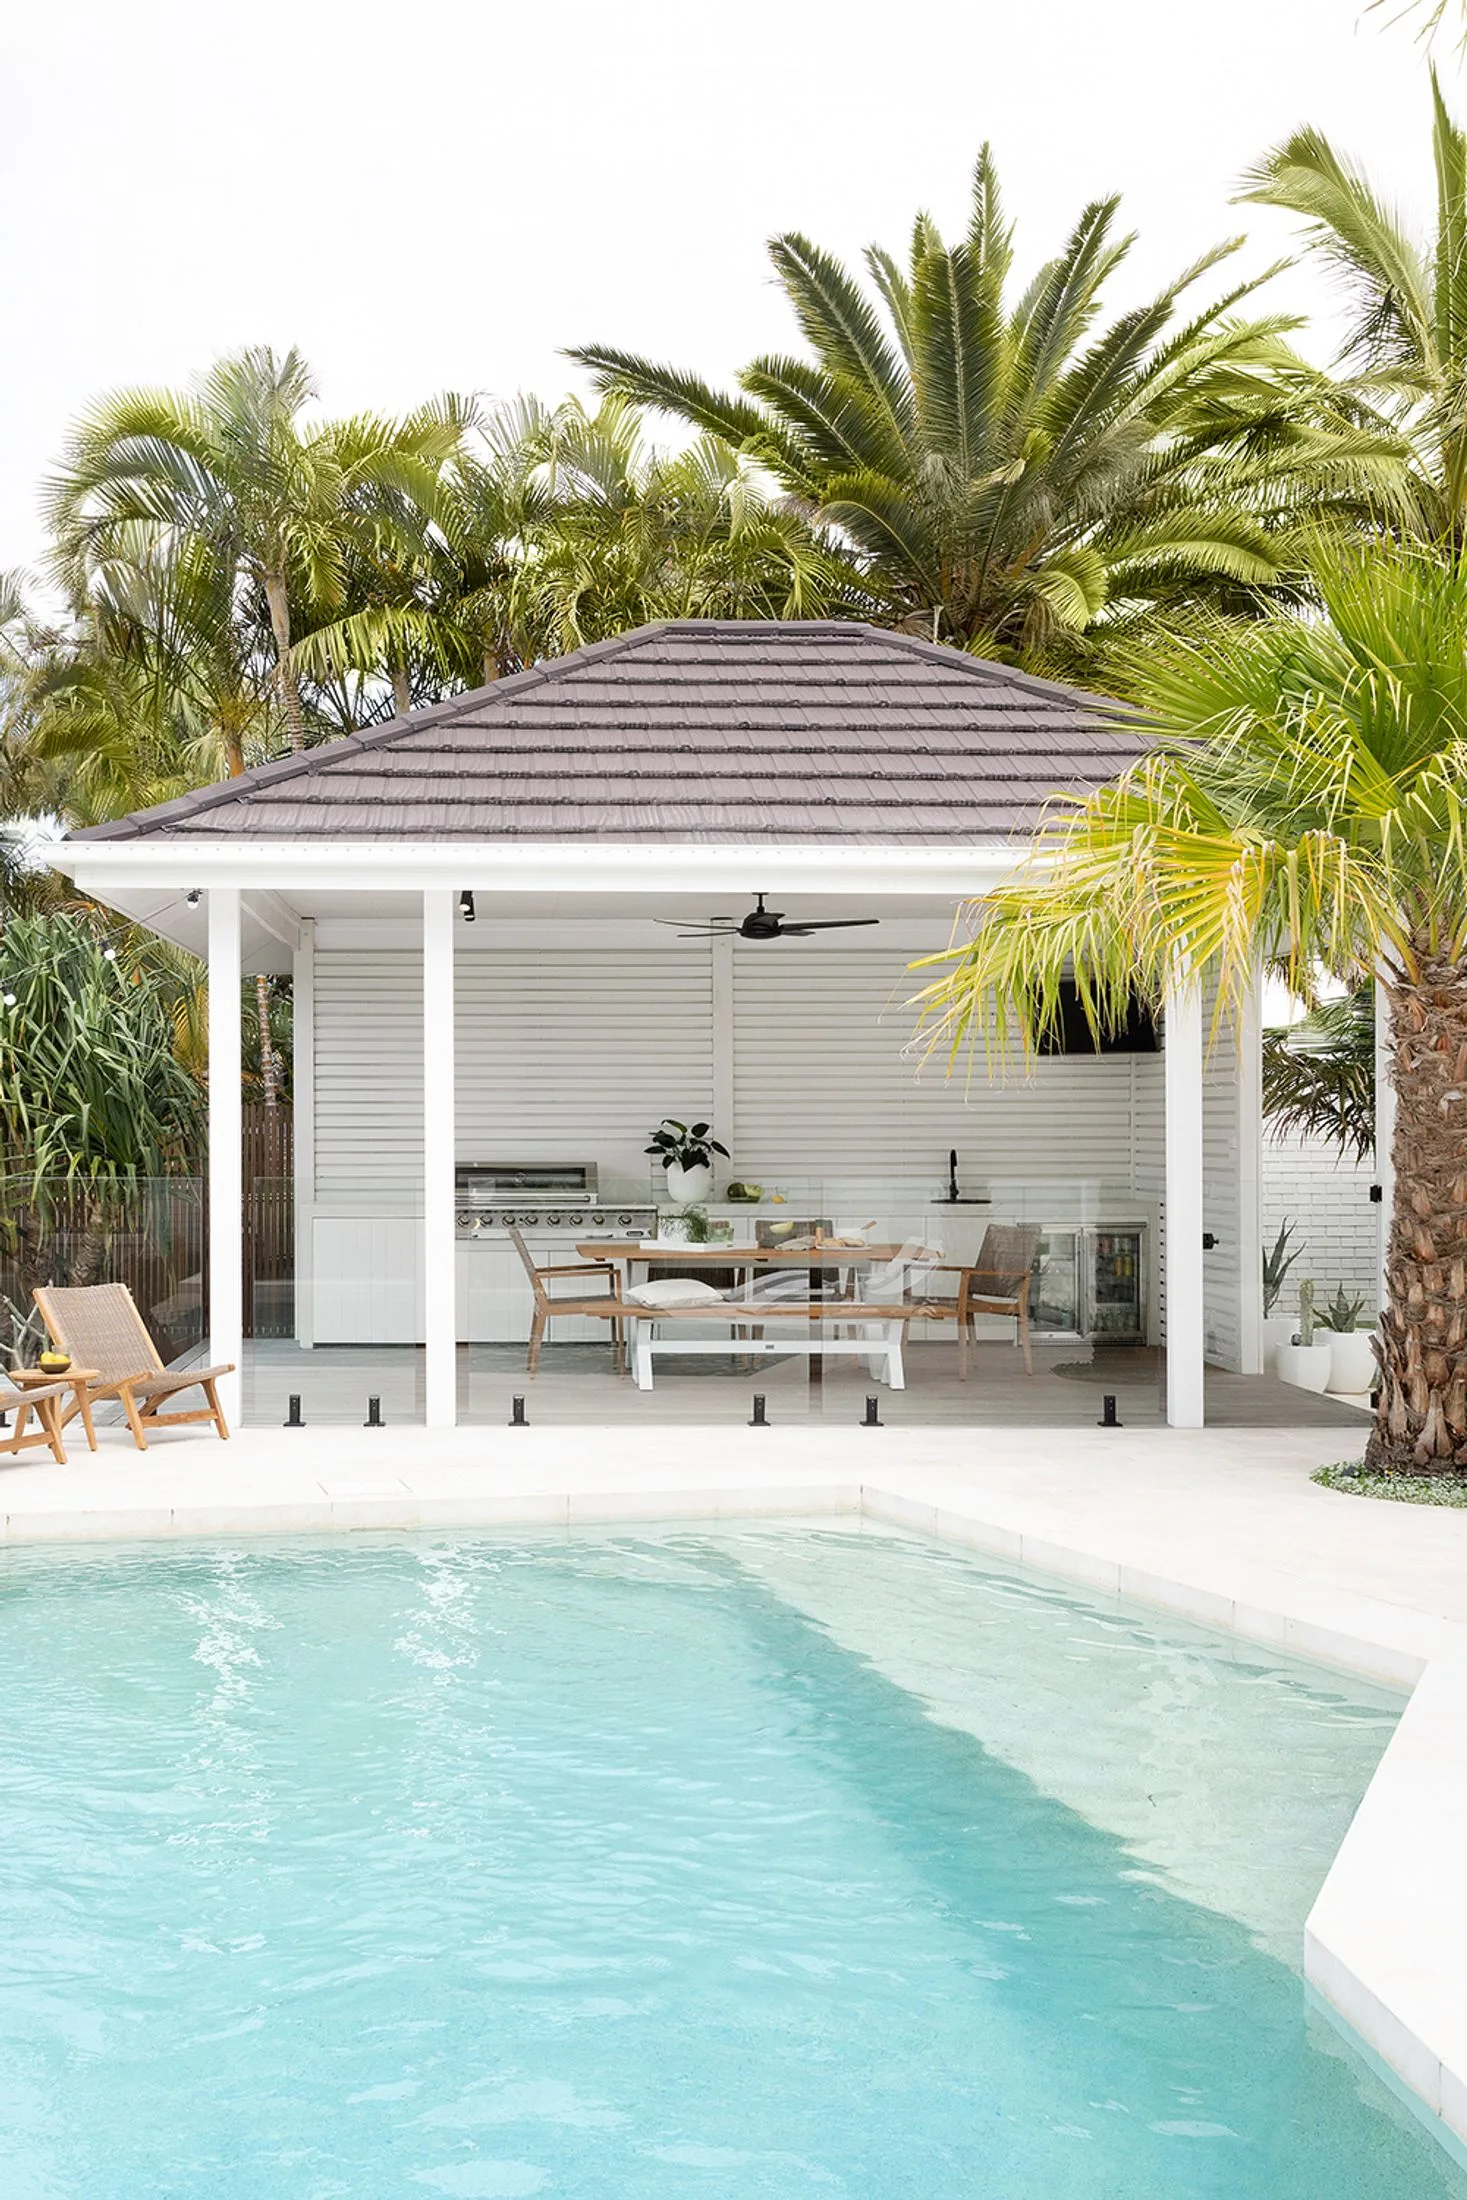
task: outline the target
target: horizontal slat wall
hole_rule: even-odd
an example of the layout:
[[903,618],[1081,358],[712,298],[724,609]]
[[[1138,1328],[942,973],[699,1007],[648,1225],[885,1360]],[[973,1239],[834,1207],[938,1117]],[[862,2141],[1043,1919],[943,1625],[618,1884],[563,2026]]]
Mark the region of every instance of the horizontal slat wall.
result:
[[406,1194],[421,1198],[423,1155],[422,978],[420,955],[414,952],[318,950],[315,957],[315,1189],[318,1202],[378,1194]]
[[664,948],[463,952],[457,966],[458,1150],[460,1160],[596,1161],[604,1189],[647,1197],[650,1165],[644,1152],[650,1131],[666,1114],[688,1122],[710,1116],[713,1090],[712,962],[704,943],[670,943]]
[[909,1051],[915,1013],[905,1003],[922,982],[899,947],[824,947],[808,941],[795,949],[736,949],[734,971],[734,1169],[755,1178],[800,1177],[906,1180],[925,1197],[939,1196],[946,1179],[948,1149],[958,1148],[961,1174],[968,1182],[993,1178],[1091,1178],[1126,1187],[1131,1177],[1131,1058],[1119,1056],[1043,1060],[1005,1082],[991,1082],[981,1053],[967,1077],[936,1059],[921,1069]]
[[1211,1048],[1204,1066],[1203,1134],[1204,1182],[1204,1227],[1218,1242],[1204,1257],[1204,1332],[1208,1362],[1234,1371],[1241,1365],[1240,1282],[1239,1266],[1240,1214],[1238,1205],[1240,1064],[1236,1034],[1226,1025],[1211,1036],[1212,999],[1206,1005]]

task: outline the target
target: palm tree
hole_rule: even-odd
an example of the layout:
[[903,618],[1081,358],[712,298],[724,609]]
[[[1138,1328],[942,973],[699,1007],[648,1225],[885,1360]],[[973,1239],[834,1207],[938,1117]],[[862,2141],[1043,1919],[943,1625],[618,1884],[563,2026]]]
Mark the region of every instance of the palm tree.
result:
[[1261,963],[1277,961],[1302,995],[1321,969],[1357,987],[1382,977],[1390,1004],[1390,1062],[1397,1107],[1378,1414],[1368,1447],[1374,1463],[1419,1473],[1467,1468],[1467,555],[1445,561],[1419,548],[1354,546],[1319,558],[1319,614],[1223,625],[1157,652],[1140,676],[1155,748],[1115,783],[1059,807],[1017,880],[976,911],[976,929],[923,996],[930,1039],[955,1046],[1036,1034],[1057,1021],[1061,979],[1072,971],[1093,1023],[1118,1022],[1134,989],[1157,1004],[1173,971],[1215,979],[1221,1018],[1235,1008]]
[[812,357],[762,356],[741,373],[742,396],[723,395],[695,376],[599,344],[572,352],[602,387],[667,410],[765,464],[778,482],[856,550],[903,625],[962,647],[1031,660],[1120,613],[1197,597],[1254,603],[1256,592],[1278,589],[1297,562],[1295,514],[1393,464],[1390,447],[1357,432],[1328,386],[1283,341],[1291,321],[1238,317],[1249,281],[1181,317],[1182,296],[1237,243],[1207,254],[1149,303],[1102,322],[1103,293],[1134,241],[1116,233],[1116,199],[1086,206],[1064,247],[1017,296],[1011,288],[1012,240],[988,148],[977,162],[968,232],[949,247],[927,215],[918,216],[905,266],[880,247],[865,254],[874,297],[835,259],[798,233],[774,239],[770,255]]
[[1373,1152],[1376,1138],[1376,1041],[1374,988],[1364,988],[1315,1004],[1301,1022],[1263,1032],[1263,1116],[1276,1129],[1333,1143],[1342,1155],[1350,1151],[1361,1162]]
[[263,347],[218,361],[195,392],[133,391],[104,399],[81,424],[48,498],[60,572],[78,602],[89,600],[99,575],[137,565],[141,547],[175,564],[195,549],[220,578],[234,616],[246,626],[267,621],[278,703],[292,750],[307,744],[306,713],[290,650],[296,623],[309,606],[336,612],[344,604],[347,567],[365,545],[392,537],[399,506],[432,499],[438,474],[460,443],[467,409],[453,398],[427,405],[400,422],[367,415],[308,426],[301,417],[317,395],[310,373],[294,349],[280,359]]
[[573,397],[552,408],[526,396],[493,410],[441,477],[414,556],[373,554],[357,568],[346,615],[301,637],[292,654],[302,674],[319,682],[344,673],[390,672],[394,707],[520,670],[542,659],[663,617],[821,617],[871,612],[872,591],[788,499],[771,496],[755,465],[712,436],[669,458],[645,443],[639,407],[613,395],[591,412]]
[[1354,165],[1316,129],[1301,129],[1257,163],[1245,178],[1244,201],[1286,209],[1305,218],[1308,243],[1339,278],[1349,313],[1340,369],[1348,378],[1345,397],[1382,428],[1401,437],[1408,461],[1401,484],[1400,516],[1410,531],[1425,539],[1460,544],[1467,539],[1467,137],[1449,114],[1434,69],[1431,78],[1437,214],[1435,237],[1420,242]]

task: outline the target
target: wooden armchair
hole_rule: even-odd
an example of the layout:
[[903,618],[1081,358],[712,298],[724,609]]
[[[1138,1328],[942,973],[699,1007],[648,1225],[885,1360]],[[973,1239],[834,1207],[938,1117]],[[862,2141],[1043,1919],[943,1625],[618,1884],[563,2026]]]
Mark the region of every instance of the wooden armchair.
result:
[[968,1380],[968,1344],[975,1340],[973,1317],[979,1313],[1014,1318],[1027,1375],[1034,1374],[1029,1329],[1029,1302],[1033,1264],[1041,1236],[1039,1227],[992,1224],[986,1229],[976,1264],[939,1264],[933,1273],[959,1276],[955,1300],[924,1299],[919,1306],[922,1319],[953,1320],[957,1329],[960,1380]]
[[[511,1225],[506,1231],[528,1275],[535,1299],[527,1358],[527,1372],[533,1377],[537,1371],[540,1347],[549,1321],[560,1315],[609,1320],[613,1372],[621,1372],[625,1365],[625,1337],[624,1308],[619,1294],[620,1274],[615,1262],[587,1261],[539,1267],[519,1230]],[[599,1289],[578,1294],[553,1295],[546,1287],[548,1279],[603,1279]]]

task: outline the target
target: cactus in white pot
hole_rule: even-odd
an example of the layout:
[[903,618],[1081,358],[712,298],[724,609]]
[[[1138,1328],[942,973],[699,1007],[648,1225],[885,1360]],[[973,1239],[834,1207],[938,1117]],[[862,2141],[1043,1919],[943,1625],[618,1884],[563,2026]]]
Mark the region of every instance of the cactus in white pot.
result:
[[1328,1384],[1331,1365],[1331,1349],[1329,1341],[1316,1341],[1315,1285],[1311,1280],[1304,1280],[1299,1286],[1299,1325],[1292,1343],[1279,1345],[1276,1355],[1276,1371],[1280,1379],[1307,1390],[1323,1392]]

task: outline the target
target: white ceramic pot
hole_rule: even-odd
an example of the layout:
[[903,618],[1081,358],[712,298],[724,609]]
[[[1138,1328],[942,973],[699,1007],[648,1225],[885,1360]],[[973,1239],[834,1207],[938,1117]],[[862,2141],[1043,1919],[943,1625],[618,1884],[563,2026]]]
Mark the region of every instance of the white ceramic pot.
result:
[[1330,1341],[1331,1364],[1327,1388],[1331,1393],[1366,1394],[1377,1386],[1378,1370],[1371,1333],[1366,1330],[1332,1334]]
[[710,1164],[699,1164],[687,1169],[674,1162],[665,1171],[667,1199],[672,1206],[683,1209],[701,1204],[708,1198],[713,1182],[713,1173]]
[[1274,1313],[1263,1318],[1262,1362],[1265,1373],[1276,1373],[1276,1354],[1279,1347],[1290,1343],[1297,1327],[1297,1316]]
[[1331,1342],[1327,1339],[1310,1345],[1282,1344],[1277,1348],[1275,1370],[1279,1379],[1309,1391],[1324,1392],[1329,1381],[1332,1356]]

